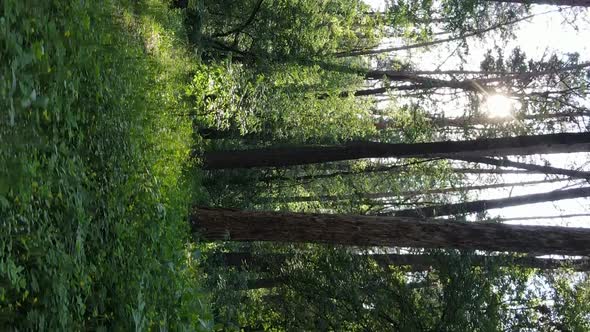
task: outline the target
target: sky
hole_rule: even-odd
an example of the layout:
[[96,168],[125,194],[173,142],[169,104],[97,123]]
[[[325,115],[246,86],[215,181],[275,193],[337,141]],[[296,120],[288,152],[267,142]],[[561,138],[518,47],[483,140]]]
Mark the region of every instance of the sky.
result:
[[[515,32],[516,39],[507,42],[506,49],[509,50],[518,45],[529,57],[539,59],[544,55],[555,53],[564,53],[578,52],[582,61],[590,61],[590,16],[588,11],[583,11],[576,16],[572,15],[573,11],[569,8],[562,8],[562,12],[554,12],[537,16],[527,21],[519,23]],[[590,213],[590,199],[571,199],[556,202],[535,204],[499,209],[490,210],[488,215],[505,218]],[[416,68],[423,70],[445,70],[456,69],[460,61],[456,56],[451,55],[456,45],[448,44],[441,47],[435,47],[428,50],[413,50],[405,56],[410,57]],[[569,183],[560,182],[531,186],[488,190],[480,192],[479,199],[490,199],[544,192],[559,189]],[[470,53],[464,66],[464,70],[478,70],[480,62],[487,49],[491,48],[495,43],[502,44],[499,36],[492,34],[482,40],[475,38],[468,39]],[[545,155],[542,160],[538,158],[528,159],[544,165],[544,160],[548,161],[552,166],[566,168],[583,167],[583,170],[590,171],[590,165],[585,164],[590,161],[588,153]],[[575,227],[590,227],[590,217],[578,217],[549,220],[535,220],[512,222],[520,224],[564,226]],[[504,182],[513,182],[537,180],[543,179],[544,175],[513,175],[504,177]],[[542,13],[559,9],[555,6],[532,5],[531,13]],[[376,10],[383,10],[383,0],[364,0]],[[575,25],[570,24],[565,18],[571,18]],[[484,181],[482,179],[473,178],[474,182]],[[579,188],[583,182],[576,182]],[[451,118],[454,114],[448,114]],[[447,59],[448,54],[452,56]]]

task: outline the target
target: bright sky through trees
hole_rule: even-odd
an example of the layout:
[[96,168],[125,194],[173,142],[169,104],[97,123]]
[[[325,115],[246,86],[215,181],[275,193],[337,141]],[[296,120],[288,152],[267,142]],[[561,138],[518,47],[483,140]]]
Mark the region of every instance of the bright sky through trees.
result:
[[[563,7],[557,11],[554,6],[532,5],[531,14],[541,14],[517,25],[514,39],[505,40],[493,32],[481,39],[472,37],[467,39],[469,54],[463,57],[466,61],[461,66],[466,70],[479,70],[480,63],[488,49],[498,45],[505,45],[504,50],[510,50],[518,46],[531,59],[541,59],[556,51],[561,54],[578,52],[582,62],[590,60],[590,19],[585,9]],[[587,212],[590,207],[587,199],[583,198],[503,208],[489,211],[491,216],[499,216],[504,218],[570,214]],[[461,63],[458,57],[451,56],[456,50],[456,43],[446,43],[427,49],[419,49],[406,52],[407,59],[423,70],[454,70]],[[491,189],[481,193],[479,197],[483,199],[522,195],[551,191],[564,187],[564,183],[546,183],[533,186]],[[555,167],[588,169],[587,153],[549,155],[526,159],[542,165],[548,162]],[[495,94],[481,98],[487,115],[491,118],[503,118],[511,116],[511,110],[516,106],[509,96],[501,94]],[[521,224],[538,224],[559,226],[590,227],[590,220],[586,217],[546,220],[522,220],[511,222]],[[505,182],[540,180],[546,175],[508,175],[502,177]],[[377,11],[384,9],[384,0],[364,0]],[[449,117],[460,116],[463,112],[457,108],[448,108],[444,113]],[[480,175],[472,178],[475,184],[487,180]],[[573,181],[568,185],[575,186],[584,185],[584,181]],[[574,12],[578,12],[577,16],[572,16]],[[397,52],[396,56],[405,56]],[[571,21],[567,20],[576,17]]]
[[493,94],[485,97],[484,101],[488,116],[494,118],[507,118],[511,116],[514,107],[513,102],[510,98],[501,94]]

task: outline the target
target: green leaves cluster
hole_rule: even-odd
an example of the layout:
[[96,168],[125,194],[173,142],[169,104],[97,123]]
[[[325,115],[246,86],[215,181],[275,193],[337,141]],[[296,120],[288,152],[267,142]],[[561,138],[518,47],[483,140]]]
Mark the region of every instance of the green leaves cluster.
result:
[[[285,251],[287,259],[280,264],[270,262],[266,265],[249,265],[241,273],[241,278],[279,278],[280,282],[273,288],[245,291],[240,291],[238,271],[217,271],[222,275],[215,275],[216,280],[234,280],[233,289],[227,282],[215,292],[215,297],[225,311],[234,311],[233,318],[247,328],[277,331],[313,331],[318,330],[341,331],[393,330],[408,331],[490,331],[510,330],[529,323],[536,317],[534,312],[528,311],[528,305],[534,301],[526,291],[530,271],[511,268],[502,268],[491,262],[484,264],[474,262],[471,255],[454,252],[423,252],[434,258],[435,263],[429,268],[422,271],[414,271],[412,266],[385,266],[370,258],[371,250],[338,248],[329,248],[325,246],[301,245],[289,248],[279,247],[273,249]],[[256,250],[274,250],[271,248],[257,248]],[[237,323],[225,323],[228,327]]]
[[192,102],[199,126],[225,132],[226,138],[253,137],[264,141],[299,142],[316,143],[339,142],[366,136],[374,132],[374,125],[368,110],[370,103],[353,97],[343,98],[338,92],[354,89],[357,78],[353,75],[343,75],[353,80],[344,85],[342,74],[328,72],[316,66],[306,66],[295,64],[276,65],[265,73],[259,73],[240,64],[226,63],[204,65],[196,72],[191,83],[186,90],[186,98]]
[[590,329],[590,281],[587,274],[585,275],[580,275],[573,280],[566,275],[558,275],[553,281],[553,285],[555,290],[553,298],[553,314],[549,316],[547,324],[554,327],[564,330],[575,331],[584,331]]
[[378,39],[377,21],[363,14],[370,8],[361,1],[328,0],[324,1],[302,0],[261,1],[256,0],[238,1],[222,0],[224,1],[206,2],[204,7],[206,15],[203,27],[204,42],[217,49],[218,52],[233,52],[241,56],[264,59],[261,61],[283,61],[288,58],[311,57],[357,48],[367,47],[376,43]]
[[261,74],[256,74],[238,65],[233,65],[229,62],[219,64],[201,65],[196,72],[191,82],[186,89],[186,95],[191,101],[199,123],[202,126],[228,131],[233,130],[243,135],[252,132],[259,131],[260,123],[260,113],[264,111],[267,95],[266,91],[268,87],[264,83],[265,77]]

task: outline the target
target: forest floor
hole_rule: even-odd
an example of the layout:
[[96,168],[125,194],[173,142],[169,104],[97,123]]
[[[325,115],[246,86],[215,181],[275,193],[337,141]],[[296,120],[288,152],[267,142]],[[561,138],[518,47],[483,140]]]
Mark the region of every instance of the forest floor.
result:
[[187,80],[199,70],[206,70],[192,54],[185,41],[182,15],[159,0],[63,1],[5,0],[0,11],[0,121],[0,208],[0,328],[9,326],[35,330],[119,329],[124,330],[144,330],[167,326],[171,330],[211,330],[212,320],[205,293],[200,286],[200,274],[193,258],[194,246],[187,221],[188,208],[192,203],[205,201],[191,157],[194,141],[189,103],[182,98]]

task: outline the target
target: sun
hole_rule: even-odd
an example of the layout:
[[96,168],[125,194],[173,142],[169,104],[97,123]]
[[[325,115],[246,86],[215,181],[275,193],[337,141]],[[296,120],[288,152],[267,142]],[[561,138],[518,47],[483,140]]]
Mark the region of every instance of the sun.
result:
[[511,117],[514,106],[514,102],[509,98],[503,95],[496,94],[486,96],[485,104],[486,112],[489,117],[504,118]]

